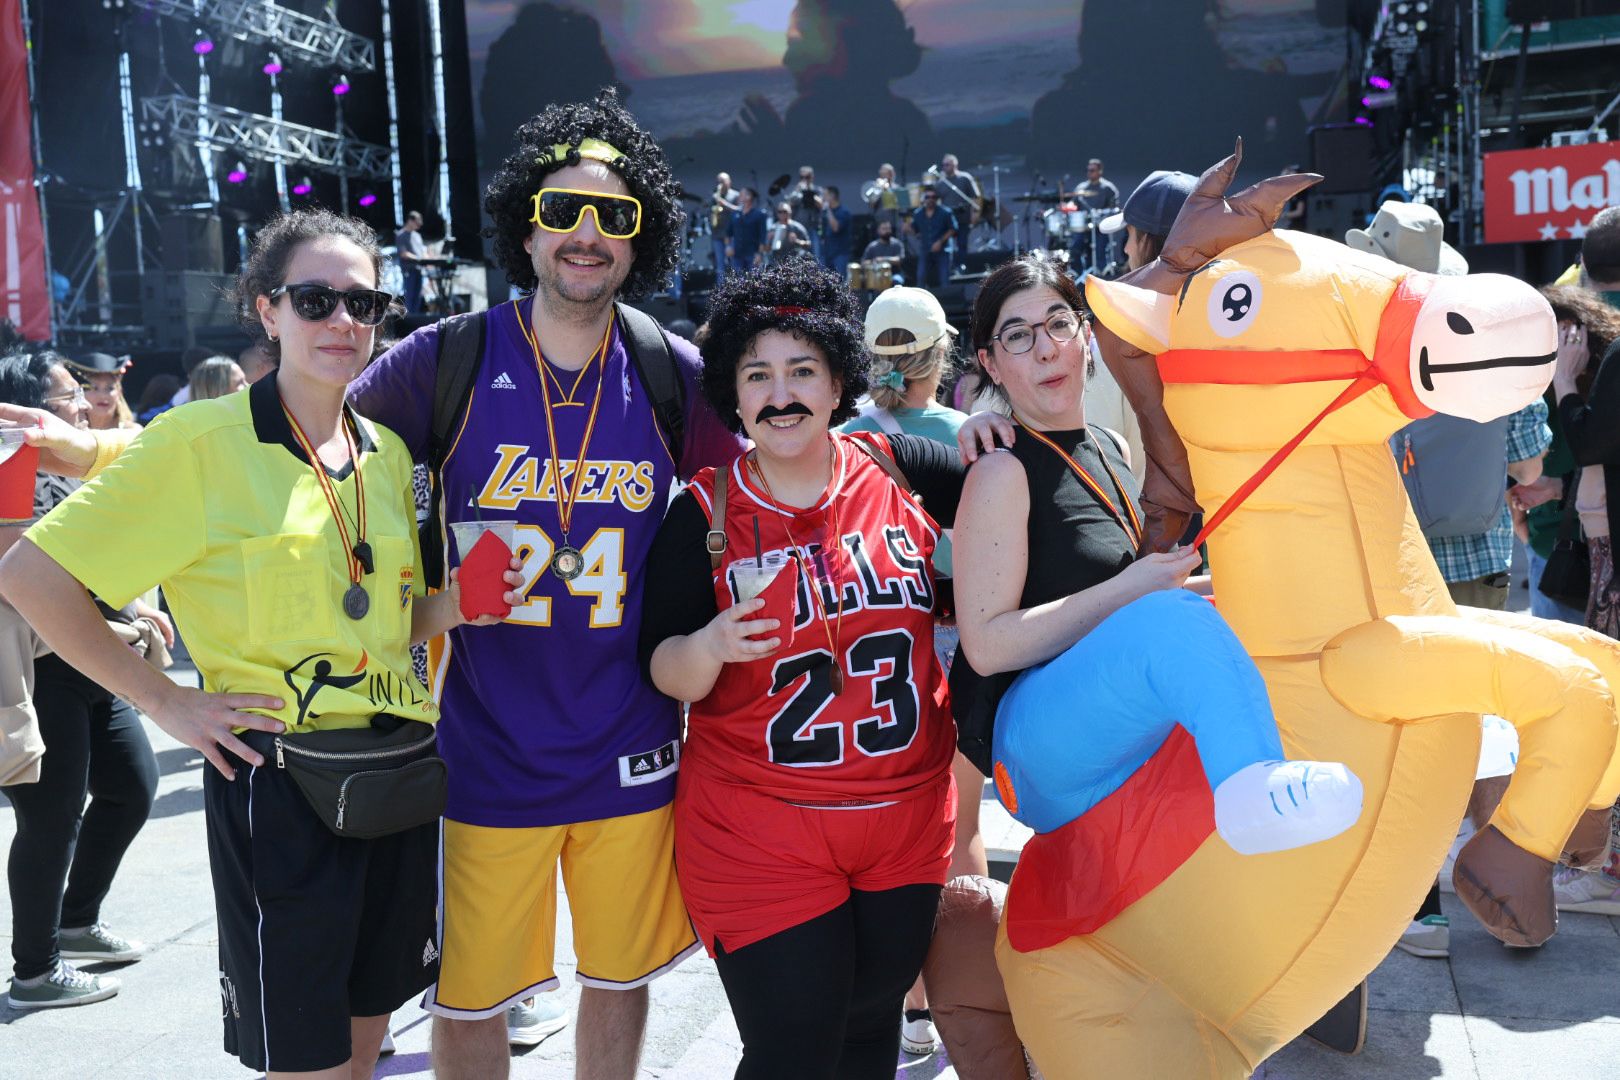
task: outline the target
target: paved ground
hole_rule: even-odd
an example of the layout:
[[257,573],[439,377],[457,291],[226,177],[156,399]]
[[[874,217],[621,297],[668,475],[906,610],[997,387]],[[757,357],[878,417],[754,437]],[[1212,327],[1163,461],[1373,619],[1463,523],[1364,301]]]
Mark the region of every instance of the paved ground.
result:
[[[1620,1076],[1620,920],[1588,915],[1564,916],[1558,936],[1540,951],[1503,950],[1447,895],[1453,931],[1451,960],[1422,960],[1396,952],[1373,975],[1368,1047],[1357,1057],[1340,1057],[1301,1040],[1274,1057],[1261,1074],[1267,1080],[1418,1080],[1431,1077],[1513,1080],[1541,1077],[1581,1080]],[[149,726],[163,775],[153,818],[133,846],[104,911],[114,927],[153,946],[146,960],[123,969],[124,992],[106,1003],[46,1013],[20,1013],[0,1005],[0,1077],[39,1080],[227,1078],[251,1076],[220,1051],[215,935],[201,812],[202,758]],[[730,1076],[739,1055],[738,1037],[711,961],[697,957],[655,984],[643,1076],[663,1080],[721,1080]],[[400,1053],[380,1065],[377,1076],[428,1076],[428,1024],[412,1005],[397,1012],[393,1026]],[[519,1078],[571,1077],[572,1038],[568,1030],[515,1060],[513,1075]],[[985,805],[987,839],[992,849],[1015,850],[1023,835],[990,798]],[[898,1078],[955,1076],[942,1054],[898,1063]],[[10,804],[0,799],[0,850],[8,849],[14,826]],[[567,983],[572,957],[564,931],[559,972]],[[10,931],[9,899],[0,894],[0,929]],[[9,958],[9,933],[0,933],[0,950]],[[571,983],[561,993],[576,999]]]

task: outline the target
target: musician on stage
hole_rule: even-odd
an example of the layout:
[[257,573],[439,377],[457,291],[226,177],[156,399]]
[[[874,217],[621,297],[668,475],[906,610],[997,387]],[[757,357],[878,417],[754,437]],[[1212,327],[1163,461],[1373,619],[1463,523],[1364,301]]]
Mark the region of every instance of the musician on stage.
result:
[[768,263],[774,265],[790,258],[813,255],[812,235],[804,225],[793,217],[793,208],[789,201],[783,201],[777,207],[774,221],[769,228],[768,239]]
[[766,238],[769,224],[763,211],[757,207],[758,193],[753,187],[745,187],[737,194],[738,211],[727,225],[724,251],[731,272],[744,272],[762,264],[766,253]]
[[895,167],[891,164],[885,163],[879,166],[876,178],[863,186],[863,195],[874,217],[875,223],[880,224],[886,221],[891,225],[891,232],[900,227],[900,213],[895,181]]
[[923,205],[912,214],[910,229],[919,238],[918,269],[918,283],[924,287],[942,287],[949,277],[951,256],[948,246],[957,233],[957,221],[951,211],[940,205],[939,193],[933,188],[923,190]]
[[711,196],[710,215],[710,236],[717,284],[725,281],[729,268],[729,257],[727,253],[731,222],[741,210],[739,198],[740,192],[733,188],[729,174],[723,171],[717,174],[716,187]]
[[816,184],[814,170],[811,166],[806,165],[799,168],[798,181],[788,196],[792,219],[803,227],[810,238],[814,257],[820,261],[820,230],[821,214],[824,204],[824,193],[822,188]]
[[955,154],[947,154],[942,157],[935,186],[940,196],[942,206],[950,210],[959,222],[967,221],[969,208],[982,204],[982,190],[972,174],[960,170],[958,159]]
[[1103,164],[1102,159],[1094,158],[1087,163],[1086,180],[1076,188],[1073,194],[1074,198],[1085,210],[1113,210],[1119,206],[1119,192],[1117,187],[1103,176]]
[[882,262],[888,264],[891,270],[894,284],[899,285],[904,284],[901,267],[905,252],[902,242],[894,236],[894,226],[890,220],[880,219],[877,225],[877,237],[865,246],[860,259],[862,263]]
[[821,262],[841,278],[846,275],[846,271],[852,255],[853,227],[851,212],[841,204],[841,192],[837,186],[829,185],[824,190],[825,204],[821,216]]
[[419,314],[422,309],[422,286],[423,278],[420,261],[427,256],[426,246],[420,234],[423,218],[419,211],[412,210],[406,216],[403,226],[396,234],[396,256],[403,279],[403,300],[408,314]]

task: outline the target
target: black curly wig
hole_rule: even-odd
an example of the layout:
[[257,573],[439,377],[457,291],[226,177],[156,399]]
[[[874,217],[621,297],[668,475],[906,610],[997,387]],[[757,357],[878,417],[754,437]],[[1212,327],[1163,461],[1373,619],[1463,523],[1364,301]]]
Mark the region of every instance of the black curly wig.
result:
[[619,293],[631,301],[655,293],[671,275],[679,260],[684,217],[679,200],[680,190],[660,148],[618,101],[617,90],[610,87],[600,90],[593,101],[550,105],[515,132],[516,150],[505,159],[485,190],[484,209],[494,223],[484,234],[494,239],[495,257],[513,286],[530,293],[538,282],[530,255],[523,243],[534,232],[532,199],[550,172],[580,160],[576,151],[562,162],[552,162],[546,152],[554,143],[575,146],[588,137],[608,143],[623,156],[610,166],[642,204],[643,216],[640,231],[632,238],[633,264]]
[[783,331],[817,346],[826,356],[831,372],[842,380],[842,396],[829,421],[834,426],[857,415],[856,402],[868,391],[871,360],[864,342],[863,315],[858,301],[840,277],[807,258],[795,258],[758,270],[728,276],[711,294],[708,312],[709,335],[702,348],[703,361],[702,390],[711,407],[733,432],[741,432],[735,372],[759,333],[771,330]]

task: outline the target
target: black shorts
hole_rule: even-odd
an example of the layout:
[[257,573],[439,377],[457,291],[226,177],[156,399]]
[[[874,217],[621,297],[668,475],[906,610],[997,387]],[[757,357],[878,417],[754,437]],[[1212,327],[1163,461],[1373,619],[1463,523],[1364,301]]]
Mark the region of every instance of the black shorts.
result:
[[256,769],[225,753],[238,773],[233,782],[206,767],[204,788],[209,855],[217,911],[225,1049],[247,1067],[260,1070],[313,1071],[339,1066],[351,1057],[350,1018],[388,1014],[437,980],[438,824],[428,824],[376,840],[338,839],[315,815],[289,774],[269,761]]

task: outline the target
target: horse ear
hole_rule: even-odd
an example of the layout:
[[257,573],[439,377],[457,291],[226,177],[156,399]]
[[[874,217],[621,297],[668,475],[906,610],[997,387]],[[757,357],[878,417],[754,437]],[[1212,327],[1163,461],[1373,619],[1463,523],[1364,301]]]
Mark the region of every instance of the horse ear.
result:
[[1162,353],[1169,348],[1170,326],[1175,300],[1174,296],[1152,291],[1121,281],[1110,281],[1094,275],[1087,277],[1085,293],[1088,304],[1101,322],[1125,341],[1148,354]]

